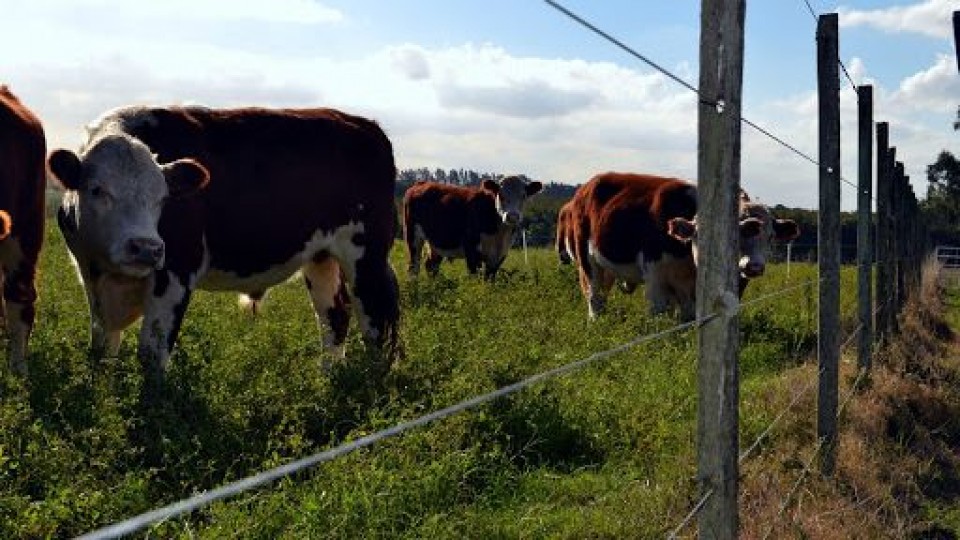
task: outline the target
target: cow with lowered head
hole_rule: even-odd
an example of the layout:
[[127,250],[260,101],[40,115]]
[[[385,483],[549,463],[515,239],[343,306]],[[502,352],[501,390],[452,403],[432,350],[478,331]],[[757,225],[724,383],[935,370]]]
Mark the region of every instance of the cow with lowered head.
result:
[[148,108],[131,106],[108,113],[88,128],[88,136],[79,153],[59,149],[49,157],[50,168],[67,189],[57,220],[78,268],[90,303],[92,349],[110,355],[116,354],[122,330],[143,316],[137,351],[152,384],[160,381],[194,290],[236,291],[257,299],[270,287],[301,271],[320,325],[328,327],[324,344],[340,353],[349,320],[348,285],[364,337],[376,346],[393,345],[399,316],[397,282],[387,259],[395,229],[394,187],[396,174],[391,143],[375,122],[331,109],[273,109],[249,108],[218,110],[199,107]]
[[404,236],[409,254],[409,273],[414,276],[418,275],[424,243],[430,247],[424,266],[431,275],[436,274],[443,259],[465,258],[470,274],[476,274],[482,265],[486,279],[493,279],[506,257],[521,224],[524,206],[528,198],[540,192],[543,186],[539,181],[525,182],[520,176],[508,176],[499,181],[485,180],[480,187],[465,187],[422,181],[416,183],[406,191],[403,202]]
[[[695,316],[696,257],[695,242],[697,202],[697,191],[694,185],[682,180],[642,174],[609,172],[597,175],[578,189],[565,212],[564,228],[558,232],[558,242],[571,247],[565,250],[577,265],[581,288],[588,304],[591,319],[603,311],[609,291],[616,281],[625,292],[631,292],[639,283],[645,283],[645,290],[651,313],[658,314],[679,307],[681,320],[692,320]],[[793,239],[797,234],[796,224],[787,220],[771,220],[766,206],[751,202],[744,195],[740,203],[740,229],[741,275],[754,277],[763,273],[766,251],[775,230],[779,231],[779,239]],[[745,278],[741,278],[741,295],[745,285]]]
[[14,374],[25,375],[27,371],[26,357],[28,340],[35,322],[36,282],[36,270],[44,232],[44,206],[46,142],[42,125],[35,115],[5,86],[0,85],[0,189],[0,286],[2,290],[0,301],[0,317],[5,319],[9,340],[6,348],[8,362]]

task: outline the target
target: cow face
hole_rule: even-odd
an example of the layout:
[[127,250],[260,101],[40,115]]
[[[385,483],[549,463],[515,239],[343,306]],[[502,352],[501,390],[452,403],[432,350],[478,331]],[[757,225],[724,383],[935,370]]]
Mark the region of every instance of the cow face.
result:
[[164,241],[159,237],[158,226],[163,204],[168,197],[181,195],[202,187],[210,177],[205,169],[193,160],[185,159],[162,165],[158,164],[154,156],[142,142],[123,134],[113,134],[98,140],[79,157],[69,150],[56,150],[49,159],[50,170],[68,190],[62,204],[76,214],[76,236],[86,256],[94,258],[112,270],[135,277],[144,277],[164,263]]
[[481,186],[495,195],[497,209],[504,224],[513,227],[519,225],[522,218],[524,204],[528,198],[540,192],[543,186],[540,182],[535,181],[527,183],[519,176],[507,176],[499,183],[492,180],[485,180]]
[[[799,236],[799,228],[793,220],[773,219],[767,206],[761,203],[751,202],[745,193],[741,193],[739,222],[740,238],[740,256],[738,267],[741,277],[748,279],[761,276],[765,272],[766,257],[772,241],[791,241]],[[692,242],[693,259],[696,265],[698,254],[696,243],[692,241],[696,238],[696,221],[683,218],[673,218],[667,222],[667,234],[681,242]]]
[[12,222],[10,217],[8,213],[0,209],[0,240],[4,239],[9,235],[12,228]]
[[791,241],[799,236],[799,228],[793,220],[774,219],[766,205],[749,201],[744,194],[740,210],[740,258],[738,266],[741,276],[748,279],[761,276],[765,272],[766,257],[772,241]]

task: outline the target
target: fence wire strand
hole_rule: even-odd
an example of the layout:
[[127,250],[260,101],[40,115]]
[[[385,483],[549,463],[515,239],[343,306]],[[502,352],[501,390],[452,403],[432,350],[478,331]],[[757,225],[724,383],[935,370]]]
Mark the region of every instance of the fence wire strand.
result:
[[79,540],[97,540],[115,538],[133,533],[150,525],[181,515],[212,503],[264,485],[378,442],[432,422],[447,417],[519,391],[541,381],[563,375],[647,342],[653,341],[706,323],[718,317],[718,312],[681,324],[659,332],[641,336],[618,346],[532,376],[485,394],[464,400],[458,403],[338,446],[196,495],[80,536]]

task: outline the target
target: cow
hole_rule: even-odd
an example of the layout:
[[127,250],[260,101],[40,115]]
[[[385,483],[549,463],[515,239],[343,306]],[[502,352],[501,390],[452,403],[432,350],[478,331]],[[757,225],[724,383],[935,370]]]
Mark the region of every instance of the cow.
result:
[[405,192],[403,203],[404,236],[409,256],[409,275],[416,276],[419,271],[422,249],[425,242],[430,246],[424,266],[430,275],[436,275],[443,259],[465,258],[469,273],[475,274],[483,267],[485,279],[492,280],[505,259],[522,220],[524,205],[528,198],[540,192],[544,186],[538,181],[525,182],[520,176],[508,176],[498,182],[488,179],[479,187],[465,187],[422,181],[418,181]]
[[67,190],[56,218],[86,290],[91,315],[91,348],[96,354],[116,355],[123,330],[142,316],[137,355],[153,388],[162,378],[192,294],[194,290],[236,291],[258,301],[268,288],[301,271],[328,349],[341,355],[353,303],[365,341],[381,349],[395,346],[399,313],[397,280],[387,258],[395,235],[396,212],[393,198],[396,171],[391,142],[376,122],[329,108],[288,109],[133,106],[112,110],[91,124],[78,154],[64,148],[51,153],[49,167]]
[[[752,200],[746,192],[741,189],[739,196],[740,257],[738,262],[739,280],[739,294],[741,298],[751,279],[764,275],[767,254],[770,250],[771,241],[788,242],[797,238],[800,233],[799,227],[794,220],[774,218],[766,205]],[[679,240],[691,244],[694,261],[697,260],[698,252],[694,241],[696,236],[696,221],[678,217],[672,219],[669,225],[670,234]]]
[[5,319],[8,336],[7,356],[10,369],[21,377],[27,374],[26,356],[28,341],[35,322],[36,282],[37,264],[44,237],[46,166],[46,143],[41,121],[5,86],[0,85],[0,157],[0,253],[0,283],[2,287],[2,300],[0,304],[0,314]]
[[[651,314],[661,314],[675,307],[679,309],[681,320],[688,321],[695,317],[696,254],[695,249],[697,190],[694,185],[683,180],[643,174],[609,172],[596,175],[577,191],[570,204],[566,238],[573,248],[571,255],[577,265],[581,288],[587,301],[589,317],[594,319],[603,311],[609,290],[616,281],[625,292],[632,292],[638,284],[644,283]],[[753,202],[744,194],[740,201],[741,295],[748,279],[762,274],[771,231],[776,230],[779,239],[793,239],[799,233],[796,224],[788,220],[771,220],[765,206]]]

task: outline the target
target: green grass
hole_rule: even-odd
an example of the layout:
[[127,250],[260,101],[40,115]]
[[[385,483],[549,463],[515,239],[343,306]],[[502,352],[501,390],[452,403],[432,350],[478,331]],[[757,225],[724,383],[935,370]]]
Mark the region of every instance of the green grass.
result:
[[[316,322],[303,286],[298,279],[272,290],[259,317],[240,312],[234,295],[199,292],[191,304],[173,357],[163,402],[147,409],[138,402],[141,377],[135,355],[136,329],[127,330],[118,360],[93,362],[87,358],[87,312],[82,290],[58,232],[51,226],[42,260],[38,324],[32,337],[29,381],[0,374],[0,538],[64,537],[78,534],[341,443],[670,326],[674,318],[647,316],[642,294],[614,293],[604,318],[589,323],[573,267],[559,267],[551,249],[512,253],[495,284],[467,277],[462,262],[443,265],[440,278],[409,281],[399,243],[393,253],[402,291],[402,339],[406,354],[383,381],[373,381],[357,331],[352,331],[346,359],[327,374],[318,367],[323,354]],[[212,538],[585,538],[660,537],[681,521],[695,499],[696,349],[693,331],[633,348],[581,370],[344,457],[297,476],[152,528],[154,536]],[[776,414],[753,397],[782,370],[795,365],[816,349],[814,285],[744,309],[742,316],[742,444],[749,444]],[[816,270],[809,264],[792,264],[789,277],[781,264],[750,285],[745,301],[811,278]],[[853,317],[854,269],[844,269],[844,319]]]

